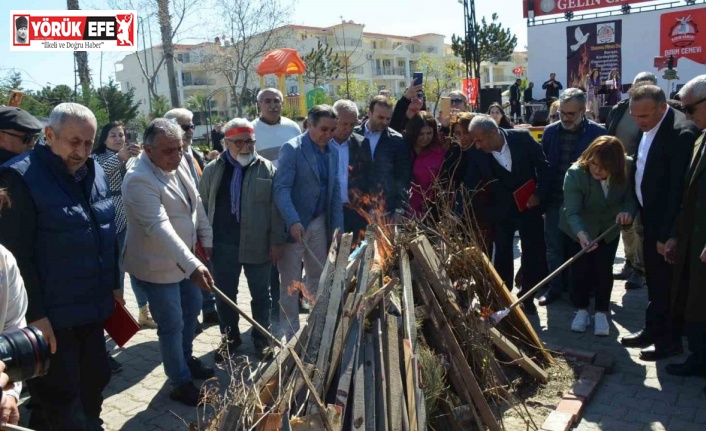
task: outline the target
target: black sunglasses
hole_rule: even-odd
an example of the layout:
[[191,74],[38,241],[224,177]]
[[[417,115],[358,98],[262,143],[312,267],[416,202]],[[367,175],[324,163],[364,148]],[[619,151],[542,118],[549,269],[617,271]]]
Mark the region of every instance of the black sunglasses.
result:
[[1,131],[2,133],[18,138],[22,140],[23,145],[29,145],[36,142],[39,136],[39,134],[25,134],[24,136],[12,133],[5,131]]
[[451,103],[454,104],[462,104],[464,103],[464,99],[460,99],[461,98],[457,99],[450,99]]
[[686,113],[690,115],[693,115],[696,109],[696,106],[706,101],[706,97],[701,99],[689,105],[683,105],[683,108]]
[[181,129],[185,132],[189,131],[190,130],[194,130],[196,126],[194,124],[190,124],[188,125],[180,125]]

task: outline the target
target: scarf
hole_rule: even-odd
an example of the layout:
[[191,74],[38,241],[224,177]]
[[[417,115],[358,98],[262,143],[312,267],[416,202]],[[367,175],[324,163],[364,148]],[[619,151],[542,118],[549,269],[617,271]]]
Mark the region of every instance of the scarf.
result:
[[236,216],[236,220],[240,223],[240,204],[242,187],[243,177],[243,169],[239,162],[238,162],[233,158],[228,150],[224,151],[226,156],[226,160],[233,166],[234,170],[230,185],[231,205],[231,213]]

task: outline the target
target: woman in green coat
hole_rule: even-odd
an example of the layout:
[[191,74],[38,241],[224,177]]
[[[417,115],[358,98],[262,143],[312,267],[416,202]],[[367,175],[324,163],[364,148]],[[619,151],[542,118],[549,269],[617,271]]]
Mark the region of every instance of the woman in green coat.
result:
[[[632,159],[626,156],[620,140],[611,136],[603,136],[594,140],[567,172],[564,182],[564,202],[560,218],[560,227],[570,238],[569,254],[577,253],[597,237],[615,224],[630,225],[638,209],[631,178]],[[571,327],[572,331],[584,332],[590,321],[588,310],[591,291],[595,290],[595,335],[605,336],[609,335],[608,319],[610,298],[613,285],[612,269],[619,241],[619,229],[607,236],[573,264],[575,301],[578,311]]]

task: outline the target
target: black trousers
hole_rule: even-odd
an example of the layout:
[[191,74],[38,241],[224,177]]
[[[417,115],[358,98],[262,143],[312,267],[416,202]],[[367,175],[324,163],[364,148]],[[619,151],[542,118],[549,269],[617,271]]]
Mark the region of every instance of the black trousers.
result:
[[511,111],[510,115],[514,120],[515,116],[517,118],[521,118],[521,105],[519,101],[515,101],[514,105],[511,104]]
[[279,322],[279,306],[280,284],[280,275],[278,270],[277,265],[272,265],[270,275],[270,286],[269,288],[271,301],[270,306],[270,322],[273,326]]
[[696,367],[706,373],[706,322],[687,322],[685,326],[687,338],[688,346],[690,353],[687,362],[691,363]]
[[[645,222],[644,227],[644,240],[643,249],[646,281],[648,288],[648,305],[646,311],[646,318],[645,329],[654,335],[656,340],[655,345],[668,345],[674,343],[681,343],[682,327],[681,321],[670,313],[670,293],[673,271],[673,266],[667,263],[657,250],[657,244],[659,237],[656,228]],[[643,221],[647,220],[643,216]]]
[[[533,287],[547,275],[546,261],[543,257],[546,252],[544,237],[544,226],[541,214],[531,210],[517,218],[508,219],[496,224],[494,234],[495,256],[494,265],[498,273],[508,288],[512,289],[514,276],[513,254],[514,232],[519,230],[522,249],[521,260],[523,281],[521,290],[518,296],[522,295]],[[527,299],[531,302],[532,298]]]
[[29,422],[30,429],[46,431],[92,431],[103,430],[100,416],[103,399],[102,392],[109,382],[111,375],[104,337],[104,326],[102,321],[71,328],[54,330],[57,343],[56,353],[51,357],[48,375],[27,381],[33,406]]
[[[573,264],[574,300],[576,307],[580,309],[588,308],[590,301],[590,292],[595,291],[595,311],[608,313],[613,285],[613,264],[620,239],[619,235],[615,240],[608,243],[601,241],[596,249],[584,255]],[[574,255],[581,251],[580,244],[567,235],[568,253]]]

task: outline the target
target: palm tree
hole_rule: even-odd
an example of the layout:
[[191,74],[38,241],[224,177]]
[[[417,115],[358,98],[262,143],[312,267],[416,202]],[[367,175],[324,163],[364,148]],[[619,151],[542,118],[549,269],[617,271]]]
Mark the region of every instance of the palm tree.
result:
[[202,93],[197,93],[185,99],[185,107],[193,112],[198,112],[201,124],[206,124],[206,117],[210,110],[209,103],[209,99]]

